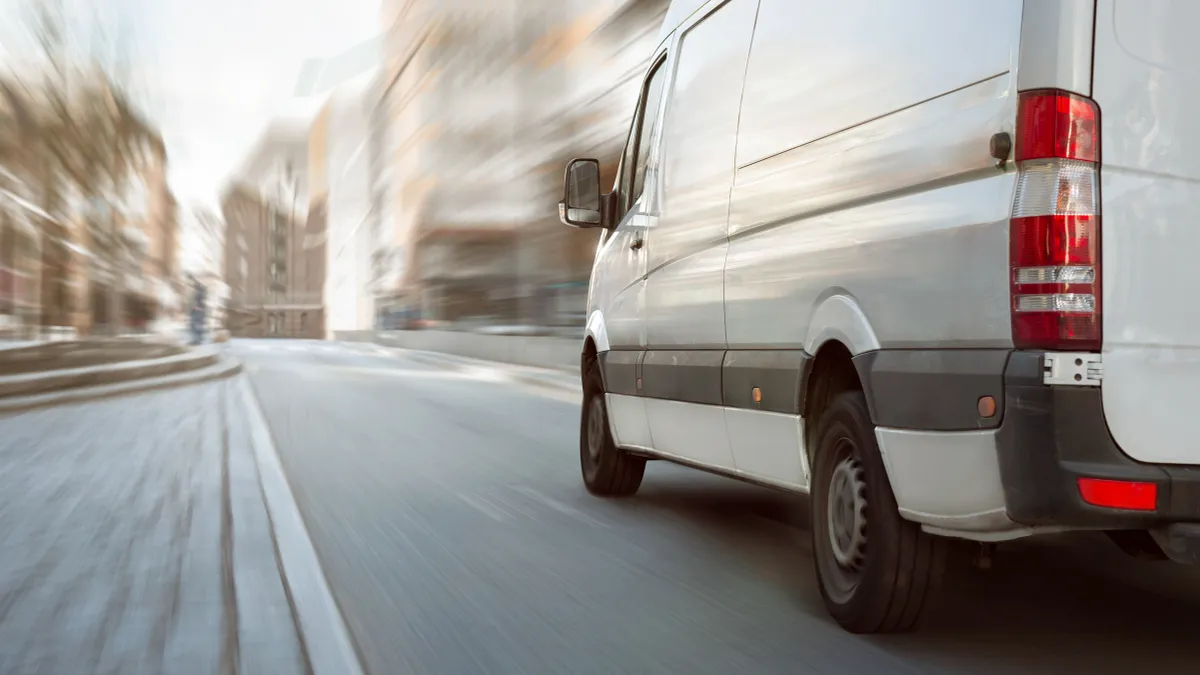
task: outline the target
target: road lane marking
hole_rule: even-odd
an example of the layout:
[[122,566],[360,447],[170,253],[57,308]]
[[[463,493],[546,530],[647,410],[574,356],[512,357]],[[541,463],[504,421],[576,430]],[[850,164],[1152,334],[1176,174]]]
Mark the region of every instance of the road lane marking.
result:
[[259,402],[248,377],[239,375],[237,382],[246,413],[263,493],[275,537],[285,584],[289,588],[299,624],[302,639],[307,650],[314,675],[364,675],[345,621],[336,603],[287,479]]

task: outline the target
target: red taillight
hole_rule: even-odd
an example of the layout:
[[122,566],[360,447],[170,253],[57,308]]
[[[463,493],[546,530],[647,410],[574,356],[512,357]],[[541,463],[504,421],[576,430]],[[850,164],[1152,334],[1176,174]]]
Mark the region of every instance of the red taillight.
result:
[[1098,250],[1096,232],[1097,218],[1089,215],[1058,215],[1054,216],[1032,216],[1012,219],[1013,247],[1012,254],[1014,262],[1018,262],[1020,267],[1054,267],[1092,265],[1096,264]]
[[1140,511],[1154,511],[1157,506],[1157,487],[1155,483],[1086,478],[1078,478],[1078,486],[1081,498],[1090,505],[1107,508]]
[[1091,100],[1061,91],[1030,91],[1020,94],[1015,157],[1018,163],[1018,178],[1010,228],[1011,303],[1013,341],[1018,348],[1096,350],[1101,348],[1100,275],[1100,220],[1098,170],[1099,148],[1099,111]]
[[1035,159],[1070,159],[1088,162],[1099,162],[1099,114],[1095,103],[1085,98],[1057,90],[1042,90],[1021,93],[1016,131],[1015,160],[1019,161]]

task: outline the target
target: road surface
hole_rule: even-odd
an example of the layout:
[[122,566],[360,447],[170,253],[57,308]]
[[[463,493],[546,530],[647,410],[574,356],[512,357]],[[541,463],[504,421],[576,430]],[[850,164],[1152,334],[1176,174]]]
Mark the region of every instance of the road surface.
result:
[[963,569],[951,579],[924,633],[867,639],[844,633],[826,617],[816,588],[803,499],[657,462],[650,465],[641,491],[632,499],[612,501],[589,497],[580,482],[577,455],[579,406],[575,396],[510,383],[499,370],[450,370],[372,345],[275,341],[237,341],[228,348],[244,358],[321,561],[368,673],[595,673],[887,675],[929,673],[1044,674],[1194,673],[1200,671],[1200,651],[1191,645],[1200,623],[1200,575],[1185,567],[1128,560],[1105,541],[1089,537],[1001,548],[991,570]]
[[307,665],[277,562],[245,415],[246,404],[232,379],[0,415],[0,650],[0,675],[109,673],[159,675],[207,675],[236,672],[287,675],[306,672]]

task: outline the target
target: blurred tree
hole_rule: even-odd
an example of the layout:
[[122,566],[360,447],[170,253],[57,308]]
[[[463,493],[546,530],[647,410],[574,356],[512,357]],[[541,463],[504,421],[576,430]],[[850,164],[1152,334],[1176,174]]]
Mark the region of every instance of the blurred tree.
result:
[[115,39],[109,40],[102,21],[90,21],[91,55],[80,54],[69,36],[68,15],[61,0],[34,0],[26,15],[27,26],[36,38],[39,49],[34,71],[0,76],[0,102],[13,123],[0,126],[0,163],[30,186],[39,204],[55,221],[43,223],[45,233],[43,249],[44,282],[55,287],[43,290],[43,324],[66,324],[66,278],[68,224],[81,215],[87,216],[90,252],[111,266],[121,251],[114,213],[140,165],[162,146],[161,134],[137,111],[130,97],[129,39],[119,31]]
[[46,133],[43,137],[53,161],[78,188],[84,198],[116,200],[140,162],[145,160],[152,144],[161,143],[159,135],[135,109],[129,97],[129,65],[127,36],[118,34],[115,40],[106,39],[101,21],[93,21],[92,54],[86,65],[75,62],[66,39],[66,17],[61,0],[41,0],[36,4],[34,27],[45,61],[41,91],[47,105],[43,123]]

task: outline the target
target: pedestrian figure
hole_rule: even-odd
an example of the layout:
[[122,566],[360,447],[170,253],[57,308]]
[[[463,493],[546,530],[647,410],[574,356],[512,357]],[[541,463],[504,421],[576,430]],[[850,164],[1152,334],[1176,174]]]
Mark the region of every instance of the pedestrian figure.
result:
[[204,328],[206,316],[206,289],[198,280],[194,280],[194,286],[193,301],[190,314],[192,338],[192,343],[197,345],[203,343],[204,339]]

